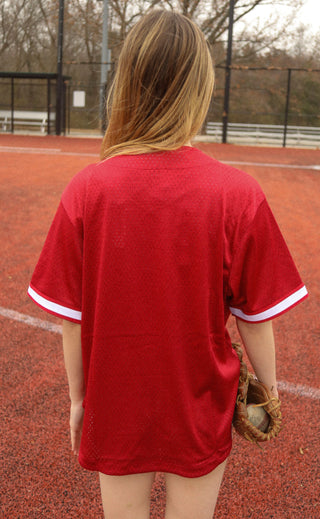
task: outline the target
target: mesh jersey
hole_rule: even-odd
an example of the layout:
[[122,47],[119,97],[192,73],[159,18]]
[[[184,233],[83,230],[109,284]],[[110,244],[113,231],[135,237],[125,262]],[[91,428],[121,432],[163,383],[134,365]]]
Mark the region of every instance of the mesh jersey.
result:
[[231,347],[225,324],[231,312],[243,320],[258,322],[275,317],[305,298],[307,293],[262,191],[254,179],[242,172],[222,164],[190,146],[171,152],[116,157],[88,167],[76,175],[65,190],[29,287],[29,296],[48,312],[82,324],[83,364],[86,384],[85,413],[79,460],[84,467],[110,474],[124,474],[153,471],[173,472],[188,477],[200,476],[212,470],[227,457],[231,448],[231,425],[239,375],[239,362]]

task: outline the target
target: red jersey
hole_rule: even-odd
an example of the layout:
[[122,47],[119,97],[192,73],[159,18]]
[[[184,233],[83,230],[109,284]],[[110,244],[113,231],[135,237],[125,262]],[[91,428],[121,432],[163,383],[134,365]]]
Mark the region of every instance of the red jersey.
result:
[[220,163],[194,148],[182,147],[177,151],[115,157],[88,167],[73,178],[65,190],[31,281],[29,294],[36,303],[53,314],[81,324],[83,360],[86,388],[84,421],[79,460],[83,467],[113,475],[155,471],[171,472],[190,477],[201,476],[211,471],[227,457],[231,448],[231,427],[239,376],[239,361],[232,348],[226,325],[230,312],[247,321],[258,322],[273,318],[305,298],[307,293],[260,187],[249,175]]

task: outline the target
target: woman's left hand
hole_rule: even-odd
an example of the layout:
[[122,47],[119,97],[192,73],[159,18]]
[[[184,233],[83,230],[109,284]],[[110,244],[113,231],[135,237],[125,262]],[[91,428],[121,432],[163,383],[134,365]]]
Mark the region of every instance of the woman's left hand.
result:
[[79,452],[82,430],[83,421],[84,413],[84,409],[81,401],[77,402],[71,402],[70,413],[70,423],[71,445],[73,453],[77,456]]

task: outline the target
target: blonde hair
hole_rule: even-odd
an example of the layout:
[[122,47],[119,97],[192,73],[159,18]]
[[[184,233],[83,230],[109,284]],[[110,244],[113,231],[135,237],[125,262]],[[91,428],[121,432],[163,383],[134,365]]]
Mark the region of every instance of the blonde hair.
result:
[[120,55],[116,73],[108,98],[107,107],[109,121],[101,149],[101,159],[123,154],[140,154],[154,151],[173,150],[182,146],[198,132],[205,118],[213,91],[214,75],[211,56],[205,39],[199,28],[190,20],[184,16],[174,12],[163,10],[155,10],[146,15],[135,25],[126,38]]

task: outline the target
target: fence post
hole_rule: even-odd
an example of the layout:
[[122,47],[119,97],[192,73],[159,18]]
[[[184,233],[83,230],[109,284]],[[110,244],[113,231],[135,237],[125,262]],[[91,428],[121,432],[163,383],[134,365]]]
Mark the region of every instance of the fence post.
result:
[[66,100],[67,94],[67,86],[66,82],[63,77],[62,90],[62,94],[63,92],[62,99],[62,104],[61,108],[62,118],[62,123],[61,125],[64,137],[66,134],[66,114],[67,116],[66,108],[67,98]]
[[229,13],[229,22],[228,37],[227,60],[226,64],[225,85],[224,103],[223,120],[223,127],[222,142],[225,143],[227,142],[228,116],[229,114],[229,101],[230,93],[231,73],[232,51],[233,30],[234,16],[234,10],[235,0],[230,0]]
[[14,133],[14,79],[12,76],[11,81],[11,133]]
[[70,134],[71,122],[71,87],[69,81],[67,84],[67,133]]
[[289,107],[290,98],[291,82],[291,75],[292,69],[290,68],[288,69],[287,88],[286,98],[285,117],[284,125],[283,142],[283,147],[286,147],[287,127],[288,127]]
[[104,102],[101,106],[100,116],[101,118],[101,130],[102,134],[104,134],[107,128],[107,110],[106,101],[107,89],[107,85],[106,83],[102,86],[101,90],[102,94],[101,93],[103,100],[104,98]]
[[50,78],[48,78],[47,81],[47,134],[50,135],[50,113],[51,95],[51,91],[50,93],[51,87],[50,82]]

